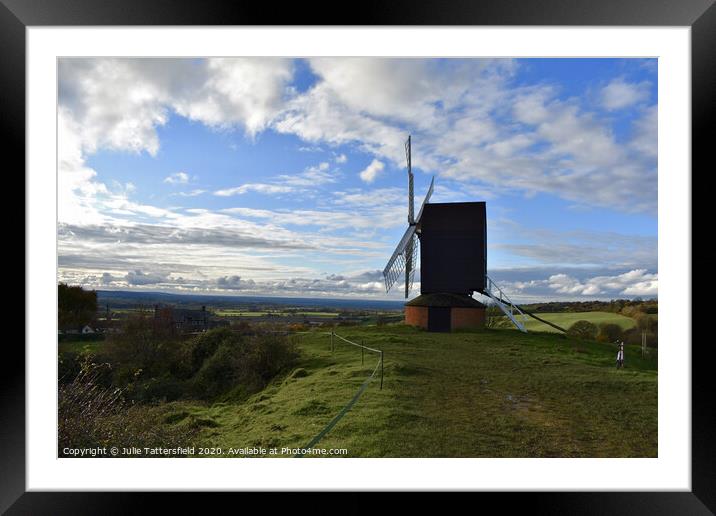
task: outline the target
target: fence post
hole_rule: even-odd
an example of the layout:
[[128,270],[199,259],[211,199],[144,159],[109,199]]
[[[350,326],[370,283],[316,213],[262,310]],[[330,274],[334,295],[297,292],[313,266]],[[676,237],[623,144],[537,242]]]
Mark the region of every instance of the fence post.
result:
[[[364,349],[361,345],[361,364],[364,365]],[[364,345],[364,341],[362,341],[362,345]]]
[[383,371],[384,357],[384,353],[381,349],[381,356],[380,354],[381,360],[381,375],[380,390],[382,390],[383,384]]

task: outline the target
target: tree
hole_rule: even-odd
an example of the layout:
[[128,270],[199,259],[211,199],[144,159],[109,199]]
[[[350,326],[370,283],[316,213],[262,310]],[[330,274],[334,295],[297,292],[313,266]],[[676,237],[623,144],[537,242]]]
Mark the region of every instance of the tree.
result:
[[97,309],[97,295],[95,290],[85,291],[79,286],[69,286],[63,283],[58,283],[58,323],[60,328],[78,328],[90,323],[94,320]]
[[600,323],[599,326],[599,332],[597,338],[597,340],[604,342],[608,342],[612,343],[619,339],[621,339],[622,335],[622,330],[620,326],[616,324],[612,323]]
[[657,324],[657,320],[653,318],[646,314],[640,314],[635,317],[636,323],[637,328],[641,331],[652,332],[656,331]]
[[597,326],[590,322],[586,320],[577,320],[568,330],[568,335],[574,337],[581,339],[590,340],[595,340],[598,332]]

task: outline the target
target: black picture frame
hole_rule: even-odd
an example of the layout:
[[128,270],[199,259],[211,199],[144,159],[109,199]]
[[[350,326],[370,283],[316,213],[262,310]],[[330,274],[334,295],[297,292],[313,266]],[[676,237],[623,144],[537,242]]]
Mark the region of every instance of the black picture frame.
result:
[[[716,90],[716,7],[713,0],[592,0],[422,1],[394,0],[390,2],[364,1],[353,10],[340,3],[312,8],[303,3],[288,4],[269,10],[261,2],[163,0],[0,0],[0,119],[7,153],[13,153],[18,167],[25,165],[25,30],[27,26],[194,25],[508,25],[596,26],[691,26],[692,74],[692,163],[709,163],[714,125],[710,116]],[[505,511],[527,503],[531,511],[570,514],[709,514],[716,511],[716,438],[716,416],[711,395],[714,386],[707,346],[692,347],[692,492],[522,493],[485,494]],[[109,514],[146,512],[148,494],[112,493],[25,492],[25,364],[24,349],[7,347],[3,358],[14,367],[5,367],[0,380],[0,510],[12,514]],[[184,495],[162,495],[163,510],[171,510],[171,504],[181,504],[184,513],[190,508]],[[359,506],[372,504],[359,500]]]

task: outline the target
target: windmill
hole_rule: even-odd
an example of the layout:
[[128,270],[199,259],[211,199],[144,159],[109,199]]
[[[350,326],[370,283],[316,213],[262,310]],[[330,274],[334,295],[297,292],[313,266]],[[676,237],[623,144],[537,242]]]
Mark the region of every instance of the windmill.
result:
[[525,315],[486,274],[486,202],[430,203],[434,185],[434,176],[418,214],[414,217],[414,179],[412,171],[411,140],[410,135],[405,145],[408,176],[408,226],[387,264],[383,272],[387,292],[403,277],[406,300],[411,290],[419,251],[421,272],[421,295],[406,304],[406,324],[421,326],[431,331],[448,331],[459,328],[485,326],[485,305],[471,297],[476,291],[490,298],[521,331],[525,331]]

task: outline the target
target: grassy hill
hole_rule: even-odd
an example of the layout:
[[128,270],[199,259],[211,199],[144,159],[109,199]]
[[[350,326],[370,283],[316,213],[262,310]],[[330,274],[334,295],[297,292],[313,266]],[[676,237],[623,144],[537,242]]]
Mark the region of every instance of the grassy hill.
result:
[[[428,333],[400,325],[396,326],[338,328],[340,335],[385,351],[384,389],[380,390],[378,380],[371,384],[357,403],[317,446],[325,448],[347,448],[349,457],[657,457],[657,367],[655,358],[643,360],[637,347],[626,349],[626,370],[614,369],[615,350],[611,345],[571,340],[559,335],[497,330],[447,334]],[[243,402],[227,401],[211,404],[182,401],[169,404],[165,425],[202,424],[196,445],[223,447],[303,447],[345,406],[375,366],[377,358],[367,352],[362,366],[360,349],[337,342],[333,353],[327,335],[310,334],[299,337],[302,359],[290,373],[272,382],[266,389]]]
[[[578,320],[587,320],[597,325],[601,323],[613,323],[618,325],[624,330],[632,328],[636,325],[636,321],[629,317],[617,313],[596,311],[594,312],[573,312],[551,313],[537,313],[536,315],[541,318],[567,329]],[[558,330],[528,316],[526,325],[527,331],[550,332],[559,332]],[[498,319],[498,327],[503,328],[514,328],[513,324],[505,317],[503,316]]]

